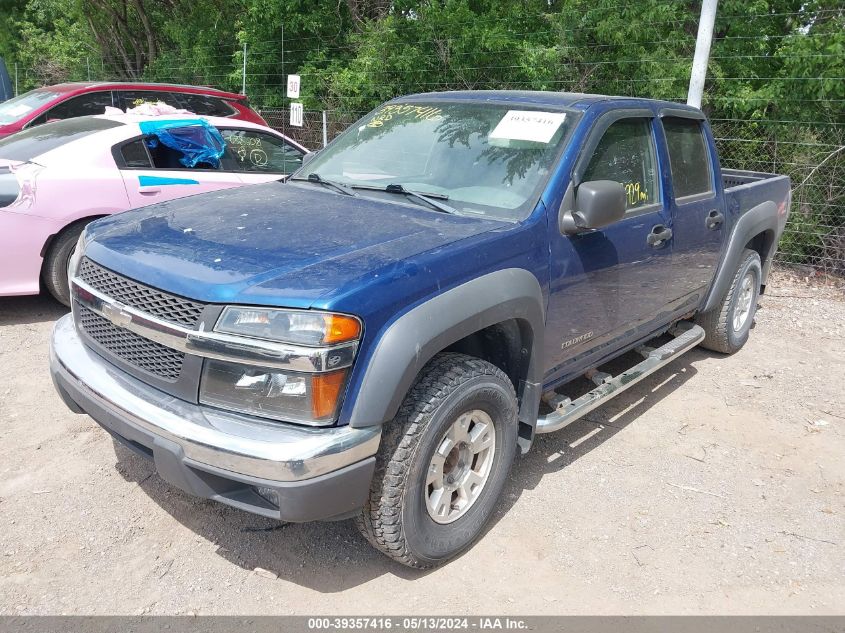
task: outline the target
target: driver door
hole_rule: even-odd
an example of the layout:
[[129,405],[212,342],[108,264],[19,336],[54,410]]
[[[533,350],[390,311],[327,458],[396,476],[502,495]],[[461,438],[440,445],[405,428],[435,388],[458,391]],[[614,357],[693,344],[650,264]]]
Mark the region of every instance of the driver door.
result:
[[551,221],[551,281],[547,320],[547,371],[552,381],[578,364],[577,357],[584,357],[600,346],[624,338],[634,339],[654,327],[668,303],[667,283],[671,272],[672,237],[656,242],[649,234],[671,232],[671,216],[662,191],[654,119],[650,110],[638,110],[625,114],[616,110],[597,120],[574,169],[573,185],[594,180],[611,180],[622,183],[626,191],[626,213],[622,219],[603,228],[565,235]]

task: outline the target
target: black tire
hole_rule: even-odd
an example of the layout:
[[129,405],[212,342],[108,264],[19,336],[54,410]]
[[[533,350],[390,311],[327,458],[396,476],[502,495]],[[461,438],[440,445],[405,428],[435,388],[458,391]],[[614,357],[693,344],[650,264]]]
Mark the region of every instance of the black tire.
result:
[[[510,470],[517,447],[517,400],[512,383],[498,367],[477,358],[457,353],[443,353],[436,356],[421,372],[394,420],[385,426],[369,499],[356,519],[357,527],[372,545],[388,556],[405,565],[416,568],[429,568],[443,563],[467,549],[482,533],[493,512]],[[426,481],[430,464],[446,433],[463,413],[480,410],[489,415],[495,433],[495,448],[486,480],[472,503],[451,523],[437,523],[430,514],[426,502],[429,493]]]
[[[695,321],[705,329],[705,338],[701,346],[714,351],[731,354],[742,348],[748,339],[756,311],[762,274],[761,261],[758,253],[746,248],[741,255],[740,263],[729,287],[720,304],[712,310],[697,317]],[[743,304],[740,298],[743,294],[743,285],[747,276],[751,278],[751,294],[749,311],[739,327],[735,327],[734,318]]]
[[69,281],[67,271],[69,261],[73,254],[80,235],[85,228],[86,222],[79,222],[66,228],[53,239],[45,255],[42,270],[42,279],[45,287],[55,299],[66,306],[70,306],[70,298]]

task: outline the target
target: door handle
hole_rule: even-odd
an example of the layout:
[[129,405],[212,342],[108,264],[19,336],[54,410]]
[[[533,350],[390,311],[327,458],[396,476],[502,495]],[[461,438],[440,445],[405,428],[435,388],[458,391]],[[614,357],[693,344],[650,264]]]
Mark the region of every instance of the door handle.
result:
[[671,229],[662,225],[655,225],[652,229],[647,238],[647,243],[653,247],[658,248],[662,246],[672,237],[673,233]]
[[156,186],[146,186],[144,187],[139,187],[139,193],[142,195],[150,195],[157,194],[161,192],[161,188]]
[[724,220],[724,215],[716,209],[711,210],[705,220],[706,227],[711,230],[719,229]]

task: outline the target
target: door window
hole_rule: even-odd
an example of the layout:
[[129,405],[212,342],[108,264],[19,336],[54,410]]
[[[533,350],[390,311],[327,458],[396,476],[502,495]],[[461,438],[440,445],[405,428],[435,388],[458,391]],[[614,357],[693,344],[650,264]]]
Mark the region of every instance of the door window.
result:
[[609,126],[596,148],[584,175],[583,181],[602,180],[611,180],[624,184],[626,195],[626,209],[632,211],[659,201],[659,189],[656,168],[655,150],[651,132],[650,120],[642,118],[632,118],[617,121]]
[[304,153],[280,138],[269,134],[250,130],[220,129],[221,133],[226,141],[226,150],[221,161],[224,170],[245,172],[290,174],[301,166]]
[[71,98],[58,104],[34,120],[32,125],[39,125],[52,120],[61,120],[90,115],[103,115],[106,107],[112,107],[112,99],[111,92],[94,92]]
[[671,168],[674,194],[676,199],[699,194],[712,192],[712,182],[709,153],[699,121],[691,119],[667,117],[663,119],[663,126],[666,136]]

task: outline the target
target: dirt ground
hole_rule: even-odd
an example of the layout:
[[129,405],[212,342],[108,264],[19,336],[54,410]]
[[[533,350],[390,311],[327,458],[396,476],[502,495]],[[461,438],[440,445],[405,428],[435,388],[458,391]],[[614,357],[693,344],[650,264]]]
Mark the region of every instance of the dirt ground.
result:
[[70,413],[55,394],[48,375],[48,339],[52,323],[64,310],[45,297],[0,300],[0,614],[690,614],[845,614],[845,296],[841,290],[808,286],[780,274],[764,299],[749,345],[731,358],[696,349],[560,433],[541,437],[530,454],[518,460],[490,531],[466,554],[441,569],[422,573],[403,568],[372,550],[349,522],[286,526],[211,502],[196,500],[162,483],[149,463],[115,444],[89,417]]

